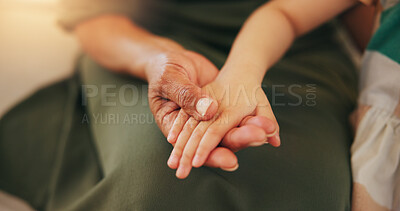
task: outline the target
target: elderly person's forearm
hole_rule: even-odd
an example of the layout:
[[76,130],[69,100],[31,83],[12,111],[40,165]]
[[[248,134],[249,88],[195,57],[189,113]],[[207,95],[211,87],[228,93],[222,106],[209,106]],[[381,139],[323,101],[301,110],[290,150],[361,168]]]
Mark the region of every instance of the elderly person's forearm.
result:
[[180,45],[171,40],[152,34],[134,23],[129,19],[123,16],[113,15],[103,15],[80,23],[75,29],[75,33],[79,40],[84,51],[100,64],[113,71],[130,74],[144,80],[148,79],[146,73],[156,62],[161,57],[169,51],[183,49]]

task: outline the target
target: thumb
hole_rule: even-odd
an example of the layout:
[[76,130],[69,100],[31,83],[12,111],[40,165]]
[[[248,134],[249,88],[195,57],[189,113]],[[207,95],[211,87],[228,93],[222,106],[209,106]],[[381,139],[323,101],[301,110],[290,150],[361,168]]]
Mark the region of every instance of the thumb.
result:
[[161,96],[170,100],[174,102],[180,106],[186,113],[192,116],[197,120],[208,120],[214,117],[218,109],[218,105],[217,101],[212,98],[208,95],[202,92],[201,88],[189,80],[189,78],[185,75],[179,74],[175,75],[171,74],[167,80],[162,80],[162,91]]

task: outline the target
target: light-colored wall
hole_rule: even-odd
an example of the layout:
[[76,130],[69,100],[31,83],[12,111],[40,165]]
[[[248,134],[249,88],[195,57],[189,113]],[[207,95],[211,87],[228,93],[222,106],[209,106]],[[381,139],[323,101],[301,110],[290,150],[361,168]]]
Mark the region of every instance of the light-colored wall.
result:
[[65,32],[57,25],[56,18],[56,0],[0,0],[0,117],[11,107],[39,88],[55,81],[66,77],[72,73],[73,66],[73,62],[78,51],[78,46],[77,42],[73,36]]
[[[17,103],[39,88],[55,81],[66,77],[72,73],[74,59],[79,49],[77,42],[71,34],[67,34],[56,25],[56,0],[0,0],[0,118],[9,109]],[[0,191],[0,210],[9,211],[19,210],[24,211],[32,210],[24,202]]]

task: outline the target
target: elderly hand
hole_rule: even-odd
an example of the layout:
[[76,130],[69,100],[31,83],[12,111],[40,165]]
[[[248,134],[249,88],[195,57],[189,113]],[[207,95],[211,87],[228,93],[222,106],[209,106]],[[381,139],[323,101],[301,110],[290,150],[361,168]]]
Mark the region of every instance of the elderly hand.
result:
[[[204,120],[212,118],[217,111],[218,107],[217,103],[211,100],[199,100],[208,96],[201,93],[201,87],[209,83],[215,79],[218,73],[217,68],[206,58],[196,53],[186,50],[176,42],[153,34],[136,25],[126,17],[115,15],[103,15],[80,23],[75,29],[75,33],[80,41],[83,50],[99,63],[105,67],[118,73],[124,73],[149,81],[149,97],[150,107],[160,129],[167,136],[181,108],[198,120]],[[212,151],[205,164],[210,167],[221,168],[227,170],[234,170],[237,166],[237,159],[233,152],[249,146],[259,146],[263,144],[266,132],[265,124],[268,119],[260,116],[249,116],[236,128],[229,131],[224,138],[220,146]]]

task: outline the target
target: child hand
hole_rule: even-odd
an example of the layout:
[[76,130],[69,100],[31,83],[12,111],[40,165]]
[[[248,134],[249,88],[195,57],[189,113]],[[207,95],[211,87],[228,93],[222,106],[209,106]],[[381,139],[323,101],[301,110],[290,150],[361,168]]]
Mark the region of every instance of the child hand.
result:
[[266,126],[268,133],[266,137],[265,133],[255,134],[253,135],[264,135],[265,137],[265,142],[270,144],[276,147],[280,145],[280,141],[278,131],[278,125],[275,118],[268,100],[261,87],[260,83],[251,79],[243,80],[244,77],[231,77],[219,75],[215,81],[205,86],[202,90],[219,102],[219,108],[218,113],[214,119],[207,121],[198,121],[191,117],[183,111],[179,113],[169,134],[168,141],[175,145],[168,162],[168,166],[173,169],[177,168],[176,176],[182,179],[187,177],[192,167],[199,167],[203,165],[210,153],[221,141],[229,130],[237,126],[249,116],[264,116],[271,120]]

